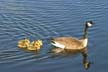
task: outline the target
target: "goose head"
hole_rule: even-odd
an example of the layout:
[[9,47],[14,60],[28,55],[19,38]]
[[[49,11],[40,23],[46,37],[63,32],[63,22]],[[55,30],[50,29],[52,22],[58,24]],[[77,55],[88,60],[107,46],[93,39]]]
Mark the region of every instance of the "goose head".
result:
[[92,27],[94,23],[91,21],[87,21],[86,24],[87,27]]

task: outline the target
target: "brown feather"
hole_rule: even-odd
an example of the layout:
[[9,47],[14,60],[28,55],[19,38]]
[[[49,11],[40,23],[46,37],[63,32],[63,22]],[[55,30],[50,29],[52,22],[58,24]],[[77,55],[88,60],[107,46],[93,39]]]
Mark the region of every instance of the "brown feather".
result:
[[83,42],[75,38],[71,37],[58,37],[60,38],[55,38],[54,41],[59,43],[63,45],[65,45],[65,49],[80,49],[84,47],[82,43]]

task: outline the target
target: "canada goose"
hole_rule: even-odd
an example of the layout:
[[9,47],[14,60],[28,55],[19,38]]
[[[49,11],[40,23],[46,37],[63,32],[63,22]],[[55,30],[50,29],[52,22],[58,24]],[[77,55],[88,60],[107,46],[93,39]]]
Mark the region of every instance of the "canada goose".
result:
[[42,40],[35,40],[37,41],[32,41],[29,47],[26,48],[29,50],[33,50],[31,51],[36,50],[36,51],[40,50],[40,49],[42,45]]
[[29,39],[23,39],[25,40],[20,40],[18,43],[18,47],[21,48],[25,48],[29,47],[30,43]]
[[[61,51],[64,49],[74,50],[72,49],[77,50],[79,50],[84,48],[87,47],[88,39],[88,28],[92,26],[93,24],[93,22],[91,21],[87,21],[85,25],[84,35],[83,35],[81,39],[79,39],[72,37],[61,37],[55,38],[51,40],[51,44],[56,47],[61,48]],[[57,50],[57,49],[56,48],[56,50]],[[59,48],[59,50],[60,50],[60,49]]]

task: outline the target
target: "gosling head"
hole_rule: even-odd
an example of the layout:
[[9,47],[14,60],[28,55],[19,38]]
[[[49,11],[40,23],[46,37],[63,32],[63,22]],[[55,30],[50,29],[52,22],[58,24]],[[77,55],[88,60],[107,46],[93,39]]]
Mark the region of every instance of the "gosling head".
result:
[[87,27],[92,27],[93,26],[93,22],[91,21],[87,21],[86,24]]
[[25,39],[24,42],[26,43],[30,43],[29,39]]

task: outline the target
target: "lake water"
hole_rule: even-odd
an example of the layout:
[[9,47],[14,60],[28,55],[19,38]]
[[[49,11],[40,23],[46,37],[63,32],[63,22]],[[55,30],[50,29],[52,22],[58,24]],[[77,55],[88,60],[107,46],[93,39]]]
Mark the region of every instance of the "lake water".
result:
[[[54,72],[82,72],[86,71],[91,72],[107,72],[108,70],[108,47],[107,49],[108,41],[108,1],[106,0],[0,0],[0,71],[3,72]],[[73,36],[79,38],[82,36],[85,22],[85,21],[90,20],[91,20],[95,23],[93,27],[89,29],[89,34],[88,53],[88,60],[92,62],[93,62],[88,70],[85,69],[82,63],[82,58],[81,54],[73,55],[61,55],[52,57],[48,52],[52,47],[48,40],[52,37],[69,36]],[[38,39],[42,39],[43,41],[43,46],[40,52],[36,53],[23,50],[18,48],[17,45],[18,41],[25,38],[30,38],[31,41]]]

